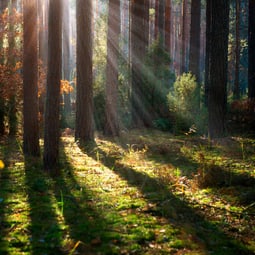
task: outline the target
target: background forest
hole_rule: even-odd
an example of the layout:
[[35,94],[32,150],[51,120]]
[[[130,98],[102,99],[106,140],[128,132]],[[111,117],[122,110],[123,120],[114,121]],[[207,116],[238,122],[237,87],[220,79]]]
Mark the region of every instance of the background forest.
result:
[[254,224],[255,192],[255,142],[254,138],[255,118],[255,18],[255,2],[250,0],[19,0],[1,0],[0,9],[0,254],[255,254]]

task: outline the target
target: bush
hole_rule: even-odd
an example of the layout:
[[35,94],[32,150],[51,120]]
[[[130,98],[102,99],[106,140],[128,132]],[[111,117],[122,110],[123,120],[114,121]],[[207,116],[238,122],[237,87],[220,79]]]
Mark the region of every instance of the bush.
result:
[[167,97],[168,98],[168,102],[170,114],[173,118],[173,128],[175,133],[184,132],[189,132],[191,127],[196,130],[201,131],[205,125],[206,115],[206,111],[200,107],[199,97],[198,93],[201,93],[197,89],[197,84],[195,76],[190,73],[185,73],[178,77],[174,83],[173,87]]

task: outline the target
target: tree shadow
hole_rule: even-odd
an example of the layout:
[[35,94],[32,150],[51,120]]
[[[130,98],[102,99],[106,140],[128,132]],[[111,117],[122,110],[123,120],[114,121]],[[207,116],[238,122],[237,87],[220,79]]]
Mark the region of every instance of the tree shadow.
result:
[[183,231],[186,232],[192,233],[192,239],[194,242],[203,246],[206,253],[230,255],[235,254],[244,255],[255,254],[239,242],[221,230],[219,224],[208,221],[196,209],[196,211],[185,202],[184,198],[174,195],[164,183],[159,179],[150,177],[149,175],[139,172],[134,169],[123,164],[119,160],[121,156],[116,154],[112,155],[103,151],[100,147],[88,148],[80,148],[91,157],[98,160],[97,154],[103,155],[99,158],[103,164],[126,181],[131,186],[139,189],[148,203],[156,203],[157,206],[149,210],[144,212],[155,216],[164,217],[167,221]]
[[59,224],[58,216],[54,207],[52,189],[54,182],[42,169],[43,169],[40,159],[37,159],[29,157],[25,157],[26,191],[27,189],[28,202],[30,206],[30,210],[29,215],[31,221],[29,227],[30,234],[31,236],[30,240],[31,246],[31,254],[37,255],[40,254],[64,254],[62,247],[62,242],[64,233]]
[[[69,251],[77,251],[81,254],[114,254],[112,242],[113,234],[110,228],[107,220],[97,204],[100,200],[93,191],[87,188],[86,183],[77,180],[78,176],[75,174],[74,169],[64,150],[64,146],[62,143],[61,148],[61,172],[59,176],[54,179],[54,195],[57,201],[59,201],[59,209],[66,224],[68,229],[66,233],[66,242],[65,249]],[[114,238],[118,238],[115,235]]]
[[11,246],[18,248],[24,244],[17,240],[8,240],[11,231],[16,228],[17,224],[14,220],[7,219],[7,216],[12,213],[12,209],[11,204],[14,201],[10,201],[11,197],[15,192],[14,186],[17,186],[16,182],[12,168],[12,161],[15,157],[17,152],[18,145],[16,140],[8,137],[4,137],[0,142],[0,158],[5,165],[3,169],[0,169],[0,254],[9,254],[9,250]]

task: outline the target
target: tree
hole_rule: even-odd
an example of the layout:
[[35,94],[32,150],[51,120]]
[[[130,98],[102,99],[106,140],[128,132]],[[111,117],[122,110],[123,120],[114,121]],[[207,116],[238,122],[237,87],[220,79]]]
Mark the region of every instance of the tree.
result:
[[94,139],[93,109],[93,95],[92,72],[92,12],[92,0],[77,0],[76,3],[77,27],[77,88],[76,103],[76,122],[75,139],[80,140],[81,144],[95,140]]
[[208,105],[208,118],[209,137],[214,138],[223,136],[226,130],[225,120],[226,116],[227,94],[226,88],[227,86],[227,69],[228,45],[229,23],[229,0],[221,1],[223,0],[213,0],[211,3],[212,10],[211,13],[211,33],[210,42],[211,40],[210,54],[209,52],[210,57],[209,74],[210,80],[209,84]]
[[210,83],[210,74],[209,69],[210,71],[211,57],[210,55],[212,51],[211,49],[212,45],[211,39],[212,35],[211,31],[212,23],[212,0],[207,0],[206,5],[206,44],[205,49],[206,47],[205,66],[205,76],[204,80],[205,88],[204,94],[205,94],[204,102],[206,107],[208,107],[208,98]]
[[58,175],[59,148],[59,124],[60,102],[60,91],[61,69],[62,45],[62,0],[50,0],[49,5],[49,16],[48,57],[48,66],[47,79],[46,92],[45,115],[44,145],[44,153],[43,157],[44,169]]
[[[5,111],[5,100],[3,96],[4,95],[1,95],[0,100],[0,135],[4,135],[5,131]],[[7,8],[8,4],[7,0],[2,0],[1,2],[0,0],[0,4],[1,22],[1,26],[3,26],[3,20],[4,10]],[[4,37],[2,33],[1,32],[0,50],[2,53],[3,51]],[[1,65],[4,63],[2,54],[1,52],[1,57],[0,61]],[[0,84],[1,88],[3,85],[4,84]]]
[[23,107],[24,131],[23,136],[23,150],[25,154],[35,156],[39,156],[40,152],[39,141],[39,135],[38,112],[38,91],[37,87],[38,79],[38,54],[37,50],[38,46],[37,31],[37,0],[24,0],[23,5],[23,94],[24,98]]
[[[142,69],[146,55],[147,45],[145,44],[149,41],[144,39],[148,36],[148,29],[144,26],[147,26],[146,22],[148,9],[149,5],[144,5],[144,0],[133,0],[131,3],[131,65],[132,84],[131,95],[131,105],[132,125],[135,127],[144,126],[142,125],[148,126],[151,122],[150,113],[146,109],[143,94],[143,73]],[[143,8],[146,6],[148,8]]]
[[200,80],[199,82],[200,74],[200,28],[201,8],[201,0],[192,0],[191,5],[191,22],[190,37],[190,41],[189,62],[189,71],[194,75],[195,75],[197,83],[197,89],[196,89],[198,97],[198,108],[199,110],[200,100]]
[[253,0],[249,0],[249,9],[248,28],[248,96],[250,99],[254,99],[255,97],[255,18],[254,20],[255,14],[255,1]]
[[107,56],[106,79],[106,120],[104,130],[105,135],[118,136],[119,134],[118,111],[117,112],[118,104],[118,67],[119,45],[120,23],[120,0],[110,0],[109,3],[108,24],[107,43]]
[[171,0],[166,0],[165,7],[165,48],[170,54],[171,48],[171,17]]
[[[63,27],[63,79],[67,81],[71,80],[70,79],[70,31],[70,10],[69,0],[65,0],[64,3],[63,9],[63,13],[65,18],[65,21]],[[71,110],[71,98],[70,91],[66,91],[63,95],[64,99],[64,115],[70,114]]]
[[236,0],[235,2],[236,16],[236,34],[235,39],[236,43],[235,48],[235,77],[233,94],[235,99],[239,99],[240,97],[240,89],[239,78],[240,60],[240,0]]

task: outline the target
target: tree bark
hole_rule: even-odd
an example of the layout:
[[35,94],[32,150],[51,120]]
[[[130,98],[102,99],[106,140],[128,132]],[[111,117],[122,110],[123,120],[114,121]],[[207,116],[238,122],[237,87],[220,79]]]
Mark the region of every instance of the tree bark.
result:
[[106,79],[106,120],[104,130],[104,134],[112,136],[118,136],[119,134],[118,106],[118,70],[119,48],[120,22],[120,0],[109,0],[108,26],[107,41],[107,56]]
[[214,138],[221,137],[225,135],[226,127],[226,119],[227,97],[227,79],[228,47],[229,23],[229,0],[221,1],[223,0],[212,0],[211,33],[211,42],[214,47],[211,47],[209,72],[210,74],[210,83],[208,102],[208,117],[209,137]]
[[80,141],[82,145],[88,142],[94,141],[94,132],[93,107],[93,95],[92,72],[92,7],[92,0],[77,0],[76,3],[77,27],[77,84],[76,107],[76,122],[75,139]]
[[255,17],[255,1],[253,0],[249,0],[249,5],[248,32],[248,95],[249,99],[254,99],[255,97]]
[[46,93],[45,116],[44,145],[44,153],[43,157],[44,169],[54,174],[58,174],[59,152],[59,148],[60,132],[59,128],[60,106],[60,91],[61,69],[62,47],[62,0],[50,0],[49,5],[49,22],[48,51],[48,65],[47,80]]
[[23,5],[23,95],[24,99],[23,106],[24,131],[23,136],[23,148],[24,154],[34,156],[40,156],[39,137],[38,108],[38,54],[37,47],[38,49],[37,16],[37,0],[24,0]]
[[240,60],[240,0],[236,0],[236,21],[236,34],[235,39],[236,43],[235,48],[235,72],[234,89],[233,93],[235,99],[239,99],[240,97],[240,89],[239,78]]

